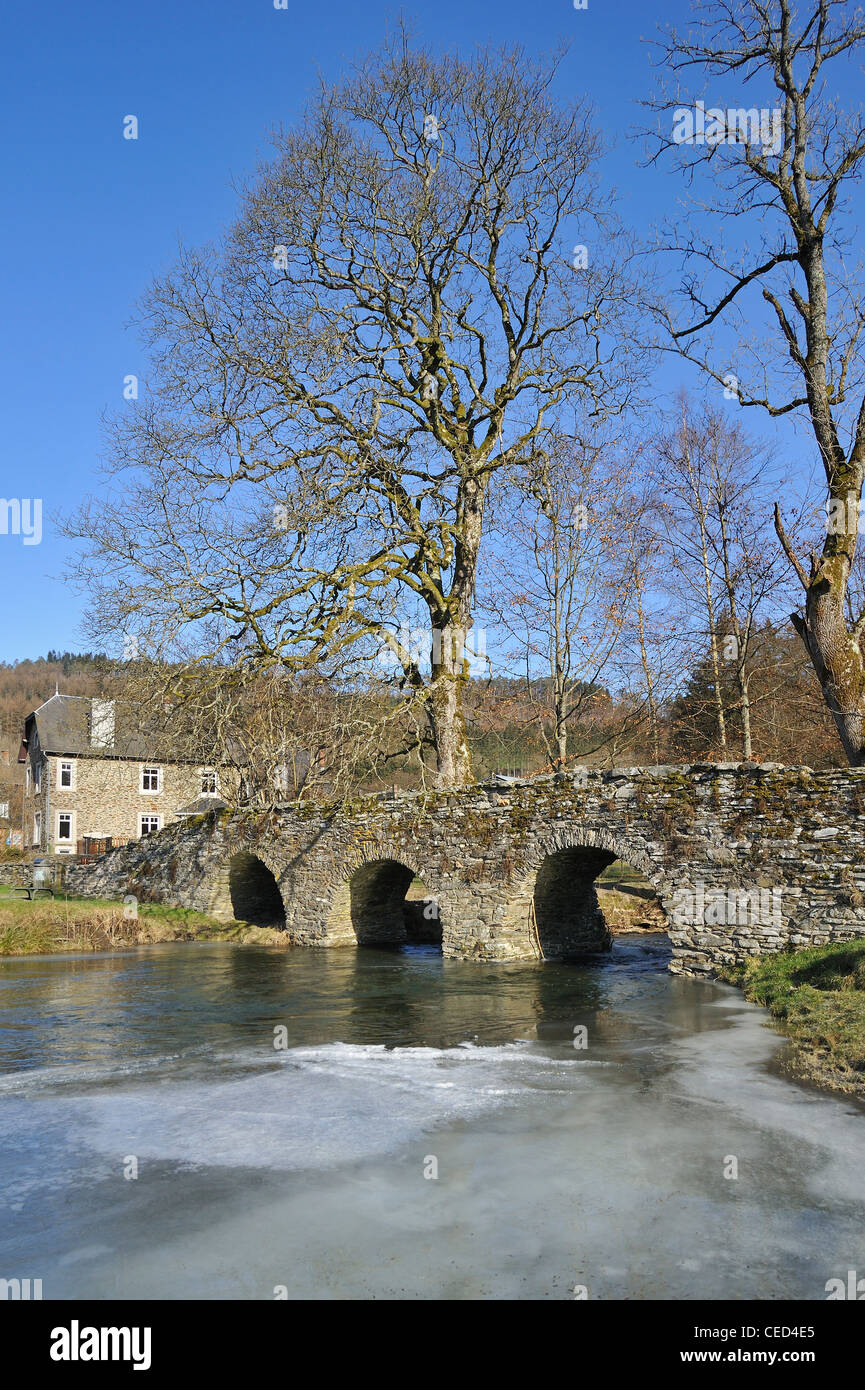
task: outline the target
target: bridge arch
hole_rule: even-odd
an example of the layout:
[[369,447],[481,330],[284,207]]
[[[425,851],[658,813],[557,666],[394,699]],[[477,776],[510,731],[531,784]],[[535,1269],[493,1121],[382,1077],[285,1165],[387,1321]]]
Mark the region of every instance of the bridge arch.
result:
[[[324,944],[369,946],[402,945],[418,939],[441,945],[442,929],[438,895],[433,892],[430,877],[402,846],[377,843],[359,854],[351,856],[339,867],[327,914]],[[425,898],[411,900],[407,896],[416,878],[424,885]]]
[[560,830],[541,840],[515,893],[508,917],[510,927],[516,932],[524,932],[533,953],[540,958],[558,960],[602,953],[610,949],[612,939],[599,904],[595,884],[599,875],[619,858],[640,872],[655,891],[663,909],[665,892],[658,870],[645,853],[618,837],[601,832]]
[[239,844],[225,857],[215,877],[209,910],[218,919],[243,921],[262,926],[286,928],[288,913],[279,880],[278,869],[267,852],[258,843]]

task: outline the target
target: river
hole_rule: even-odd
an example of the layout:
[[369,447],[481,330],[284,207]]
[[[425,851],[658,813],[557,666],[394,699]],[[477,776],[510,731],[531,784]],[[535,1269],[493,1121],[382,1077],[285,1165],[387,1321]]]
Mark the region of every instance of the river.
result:
[[42,1279],[44,1298],[246,1298],[826,1299],[825,1281],[865,1267],[865,1107],[789,1081],[777,1064],[783,1045],[761,1011],[721,984],[668,975],[666,937],[621,936],[600,965],[474,964],[443,960],[434,948],[278,951],[221,944],[166,945],[108,954],[0,960],[0,1277]]

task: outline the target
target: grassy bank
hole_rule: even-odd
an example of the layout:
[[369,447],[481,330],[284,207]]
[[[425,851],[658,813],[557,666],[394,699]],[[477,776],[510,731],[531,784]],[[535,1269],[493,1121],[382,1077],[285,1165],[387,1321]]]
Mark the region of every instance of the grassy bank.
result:
[[652,889],[624,884],[607,888],[598,880],[597,887],[598,901],[609,929],[613,932],[664,932],[667,928],[667,924],[663,913]]
[[743,968],[729,969],[723,977],[743,988],[746,997],[768,1008],[792,1043],[791,1065],[795,1072],[811,1080],[865,1099],[865,939],[786,953],[750,958]]
[[220,940],[269,945],[286,945],[285,933],[240,922],[222,923],[201,913],[157,905],[139,904],[137,919],[129,920],[123,916],[123,903],[93,899],[45,898],[30,902],[0,895],[0,956],[15,956],[74,951],[99,951],[170,941]]
[[667,922],[653,889],[641,874],[624,861],[618,859],[600,875],[595,884],[599,903],[608,927],[613,932],[657,932],[667,930]]

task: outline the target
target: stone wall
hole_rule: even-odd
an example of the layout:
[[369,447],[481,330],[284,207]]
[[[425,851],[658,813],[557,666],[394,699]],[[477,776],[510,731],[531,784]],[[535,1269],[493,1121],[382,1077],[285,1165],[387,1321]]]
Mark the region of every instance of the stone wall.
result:
[[29,861],[19,860],[12,860],[0,863],[0,884],[6,885],[11,884],[20,884],[31,881],[32,873],[32,865]]
[[594,891],[595,876],[619,857],[641,871],[654,887],[667,918],[673,949],[672,970],[703,973],[751,954],[865,934],[865,770],[825,770],[746,764],[628,769],[548,777],[517,784],[494,783],[446,793],[361,798],[327,809],[306,802],[264,814],[224,813],[173,827],[146,841],[113,851],[92,867],[69,868],[69,891],[114,896],[130,893],[231,918],[238,913],[231,882],[242,855],[256,857],[277,879],[291,941],[320,947],[399,940],[405,925],[398,906],[413,876],[438,904],[445,955],[474,960],[552,958],[604,951],[610,942]]
[[33,880],[36,867],[48,873],[47,882],[58,891],[62,890],[66,873],[70,867],[70,862],[66,856],[56,856],[40,855],[35,852],[24,857],[0,862],[0,884],[29,885]]

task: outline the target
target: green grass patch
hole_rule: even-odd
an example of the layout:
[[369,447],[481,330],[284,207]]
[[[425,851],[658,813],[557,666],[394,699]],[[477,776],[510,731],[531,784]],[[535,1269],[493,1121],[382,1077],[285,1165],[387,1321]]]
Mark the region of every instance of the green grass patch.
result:
[[794,1066],[810,1078],[839,1089],[865,1096],[865,939],[801,950],[748,958],[744,966],[723,971],[723,977],[742,987],[747,998],[768,1008],[794,1044]]

